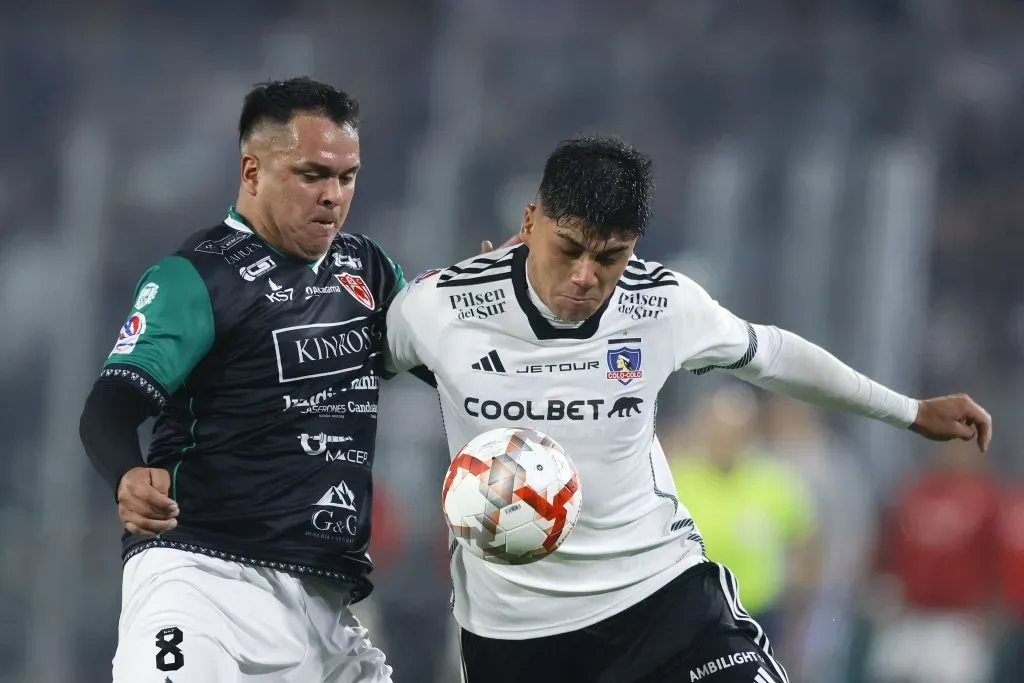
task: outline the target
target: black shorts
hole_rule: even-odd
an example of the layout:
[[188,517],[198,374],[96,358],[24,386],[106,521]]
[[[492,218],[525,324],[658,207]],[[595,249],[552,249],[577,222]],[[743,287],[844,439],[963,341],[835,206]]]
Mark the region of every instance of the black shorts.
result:
[[527,640],[501,640],[482,637],[461,629],[461,644],[465,683],[685,683],[706,680],[710,683],[789,683],[784,668],[775,661],[766,634],[739,604],[737,581],[726,567],[708,561],[691,568],[651,596],[622,612],[582,630]]

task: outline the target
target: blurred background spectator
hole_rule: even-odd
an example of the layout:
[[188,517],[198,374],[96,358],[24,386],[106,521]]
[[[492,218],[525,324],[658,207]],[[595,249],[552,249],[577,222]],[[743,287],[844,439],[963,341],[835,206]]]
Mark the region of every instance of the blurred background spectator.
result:
[[[381,0],[371,3],[265,0],[161,3],[108,0],[77,5],[42,0],[5,7],[0,25],[0,299],[1,407],[5,451],[0,475],[0,683],[88,683],[108,680],[119,606],[119,529],[109,492],[88,466],[76,437],[81,403],[125,315],[138,274],[191,232],[220,220],[237,185],[236,119],[243,94],[258,80],[305,74],[334,83],[361,98],[364,170],[347,228],[376,237],[410,274],[466,257],[481,239],[501,239],[516,228],[546,154],[559,139],[582,132],[615,132],[655,157],[659,188],[655,219],[638,252],[683,270],[741,316],[785,326],[823,345],[868,374],[909,394],[970,391],[996,416],[996,442],[982,468],[949,470],[950,460],[976,462],[974,454],[925,443],[891,428],[758,399],[746,436],[738,466],[771,462],[791,490],[805,488],[807,506],[775,544],[814,540],[813,573],[785,552],[787,584],[764,605],[781,606],[782,641],[797,681],[944,680],[1020,683],[1024,594],[1019,404],[1024,386],[1024,123],[1024,6],[1017,0],[518,0]],[[364,605],[403,682],[453,681],[458,674],[444,653],[448,589],[437,497],[446,460],[435,398],[415,381],[401,377],[383,390],[377,472],[391,502],[379,553],[378,591]],[[675,433],[722,386],[720,378],[681,375],[662,397],[658,424],[680,454],[706,448],[697,429]],[[728,501],[703,500],[714,509],[695,520],[711,532]],[[877,540],[889,561],[876,568],[868,559]],[[931,679],[929,663],[951,662]]]

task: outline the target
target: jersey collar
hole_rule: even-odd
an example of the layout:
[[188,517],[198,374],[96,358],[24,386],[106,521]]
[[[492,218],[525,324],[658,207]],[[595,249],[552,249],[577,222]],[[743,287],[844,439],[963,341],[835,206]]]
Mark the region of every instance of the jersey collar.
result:
[[526,263],[529,252],[527,245],[522,245],[514,249],[511,271],[513,289],[520,307],[526,315],[532,330],[539,340],[555,339],[589,339],[597,332],[602,317],[610,302],[610,298],[604,302],[598,310],[578,327],[572,328],[559,328],[552,325],[537,308],[530,299],[526,275]]
[[[228,214],[224,221],[225,224],[235,230],[256,235],[255,231],[249,221],[236,210],[234,206],[230,206],[228,210]],[[314,273],[318,273],[319,268],[327,256],[327,252],[318,259],[308,264]],[[268,244],[267,246],[277,253],[281,253]]]

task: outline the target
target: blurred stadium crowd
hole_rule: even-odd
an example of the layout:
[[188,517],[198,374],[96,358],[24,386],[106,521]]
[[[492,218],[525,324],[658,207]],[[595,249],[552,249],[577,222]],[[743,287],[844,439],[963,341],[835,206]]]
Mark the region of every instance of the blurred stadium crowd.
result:
[[[307,74],[349,90],[363,102],[363,169],[348,230],[372,234],[411,274],[470,255],[481,239],[502,239],[515,229],[547,152],[559,138],[590,131],[619,134],[655,158],[659,190],[655,220],[639,254],[683,269],[742,317],[788,326],[898,390],[914,394],[967,391],[992,410],[996,443],[986,459],[961,446],[922,445],[895,430],[811,412],[716,379],[680,377],[658,414],[666,450],[677,458],[676,484],[706,535],[710,553],[736,570],[749,607],[773,630],[796,682],[1024,682],[1024,461],[1017,415],[1024,386],[1024,123],[1024,5],[1014,0],[516,0],[380,0],[372,3],[268,0],[158,3],[108,0],[74,6],[44,1],[5,10],[0,26],[0,340],[4,456],[0,470],[0,683],[58,683],[108,681],[120,598],[118,526],[110,493],[89,469],[75,437],[80,404],[128,308],[137,275],[193,231],[219,221],[237,188],[235,122],[244,92],[261,79]],[[377,539],[378,589],[363,609],[403,682],[455,681],[446,615],[448,585],[437,493],[446,459],[435,401],[426,388],[402,377],[382,392]]]

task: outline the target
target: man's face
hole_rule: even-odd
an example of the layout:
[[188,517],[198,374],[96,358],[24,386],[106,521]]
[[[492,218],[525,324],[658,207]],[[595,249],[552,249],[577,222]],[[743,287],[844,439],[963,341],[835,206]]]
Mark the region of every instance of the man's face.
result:
[[564,219],[559,223],[544,215],[542,207],[531,204],[525,208],[521,239],[529,247],[528,272],[530,282],[543,302],[561,321],[580,322],[592,316],[612,294],[631,256],[637,239],[615,236],[606,240],[588,236],[580,222]]
[[242,159],[243,185],[253,194],[267,230],[284,251],[298,257],[313,261],[325,254],[345,222],[354,193],[356,176],[360,165],[359,133],[349,125],[338,126],[328,118],[314,115],[298,115],[288,124],[272,131]]

